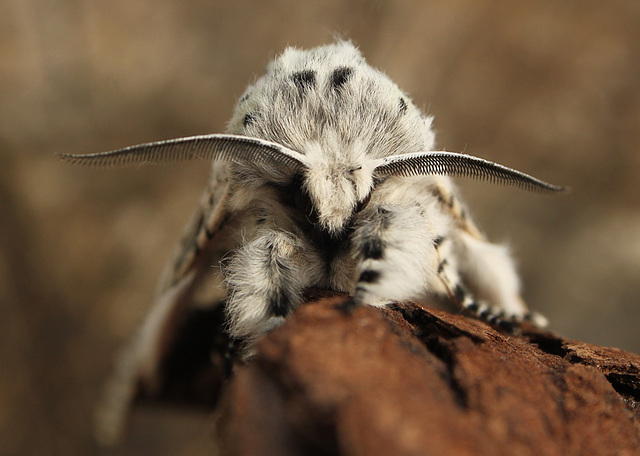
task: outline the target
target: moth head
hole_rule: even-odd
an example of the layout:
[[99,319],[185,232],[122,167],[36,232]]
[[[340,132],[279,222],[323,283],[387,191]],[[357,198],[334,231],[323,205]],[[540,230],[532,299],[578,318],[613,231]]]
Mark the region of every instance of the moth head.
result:
[[539,193],[562,193],[568,188],[552,185],[521,172],[490,161],[468,155],[443,151],[433,151],[402,154],[381,158],[373,158],[367,155],[366,147],[357,143],[340,146],[335,142],[315,143],[308,144],[303,154],[279,144],[261,139],[237,135],[214,134],[142,144],[108,152],[83,155],[60,154],[60,158],[68,163],[105,167],[157,164],[196,159],[211,160],[224,160],[241,164],[275,169],[289,176],[301,176],[298,190],[304,198],[310,202],[310,209],[318,228],[332,235],[340,235],[352,220],[354,215],[366,207],[374,187],[374,180],[392,176],[437,175],[473,178],[499,184],[511,185]]
[[313,143],[305,147],[305,158],[307,166],[304,172],[304,179],[302,183],[302,189],[308,196],[316,213],[318,228],[333,235],[339,235],[349,224],[354,214],[365,208],[368,203],[373,187],[373,173],[375,166],[375,160],[368,158],[363,148],[356,144],[341,147],[333,146],[327,146],[327,140],[322,143]]

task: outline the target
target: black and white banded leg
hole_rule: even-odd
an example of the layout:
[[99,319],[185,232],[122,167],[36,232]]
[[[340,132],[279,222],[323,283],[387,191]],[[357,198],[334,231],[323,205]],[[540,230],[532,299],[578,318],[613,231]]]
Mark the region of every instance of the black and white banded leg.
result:
[[513,324],[514,320],[512,316],[505,313],[504,309],[486,303],[478,300],[470,293],[462,283],[458,269],[457,260],[452,250],[453,244],[449,238],[437,237],[435,243],[438,261],[437,272],[438,276],[444,285],[450,298],[465,312],[479,319],[504,328],[508,330],[513,330]]

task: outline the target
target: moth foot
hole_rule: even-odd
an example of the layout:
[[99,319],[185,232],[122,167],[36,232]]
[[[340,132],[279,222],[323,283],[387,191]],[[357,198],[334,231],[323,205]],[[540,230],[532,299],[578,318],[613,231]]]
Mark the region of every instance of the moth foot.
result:
[[541,329],[547,328],[549,324],[548,319],[541,314],[536,312],[528,312],[524,317],[524,321],[526,321]]
[[515,315],[505,313],[505,311],[497,307],[489,305],[482,302],[472,301],[464,307],[465,311],[473,316],[494,326],[510,334],[517,335],[520,331],[517,322],[522,321],[522,317]]

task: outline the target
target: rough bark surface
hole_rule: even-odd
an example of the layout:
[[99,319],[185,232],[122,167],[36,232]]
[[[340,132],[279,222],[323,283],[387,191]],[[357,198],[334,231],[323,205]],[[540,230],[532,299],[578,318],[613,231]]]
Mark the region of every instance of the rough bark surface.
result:
[[520,336],[507,335],[479,321],[406,303],[382,310],[363,306],[350,315],[339,309],[341,297],[321,298],[302,307],[281,327],[259,342],[256,356],[248,365],[237,366],[233,376],[223,389],[216,429],[223,455],[503,455],[640,455],[640,356],[618,350],[560,338],[551,333],[524,326]]

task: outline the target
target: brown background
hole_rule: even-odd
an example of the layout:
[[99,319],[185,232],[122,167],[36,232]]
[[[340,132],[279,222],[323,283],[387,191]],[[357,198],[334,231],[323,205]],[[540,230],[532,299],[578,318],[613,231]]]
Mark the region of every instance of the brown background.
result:
[[354,40],[372,65],[382,69],[426,111],[434,115],[439,147],[481,156],[574,188],[568,197],[552,199],[475,183],[461,183],[476,218],[494,240],[509,242],[519,261],[528,303],[549,317],[553,328],[565,336],[640,352],[640,190],[640,3],[632,1],[500,1],[492,0],[267,2],[263,1],[75,0],[9,0],[0,7],[0,454],[189,454],[210,451],[210,417],[169,410],[145,410],[138,415],[123,448],[106,451],[97,449],[90,436],[92,407],[118,345],[132,332],[150,304],[156,279],[207,181],[208,164],[198,163],[130,170],[105,171],[69,167],[54,160],[54,152],[80,153],[102,151],[151,140],[223,131],[236,98],[272,57],[287,45],[308,47],[330,42],[336,34]]

